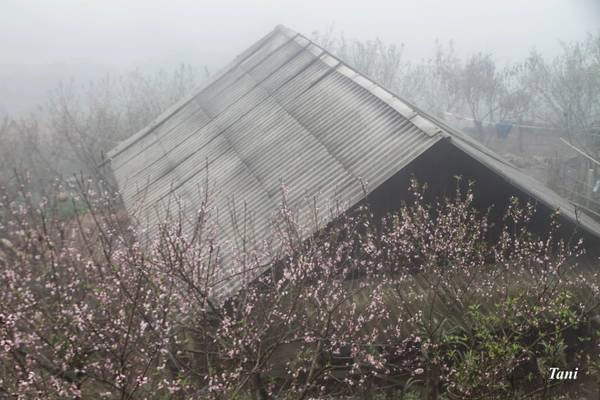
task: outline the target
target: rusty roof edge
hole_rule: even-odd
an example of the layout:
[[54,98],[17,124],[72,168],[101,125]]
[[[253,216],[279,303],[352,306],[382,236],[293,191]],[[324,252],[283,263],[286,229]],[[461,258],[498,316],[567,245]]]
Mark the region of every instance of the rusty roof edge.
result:
[[167,109],[142,129],[133,135],[121,142],[107,153],[107,158],[102,164],[106,164],[119,154],[134,144],[139,140],[152,132],[170,117],[176,113],[188,104],[200,93],[208,88],[258,50],[266,42],[274,35],[279,32],[281,33],[281,26],[278,25],[270,32],[258,41],[234,58],[234,60],[228,64],[212,77],[202,84],[191,90],[190,94],[186,96]]

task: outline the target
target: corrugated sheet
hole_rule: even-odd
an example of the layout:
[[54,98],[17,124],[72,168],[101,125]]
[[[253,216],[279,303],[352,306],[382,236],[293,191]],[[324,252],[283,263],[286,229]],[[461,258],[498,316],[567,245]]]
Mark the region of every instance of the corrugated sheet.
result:
[[[310,197],[317,195],[319,208],[328,209],[327,201],[335,197],[353,206],[364,197],[362,182],[366,184],[369,193],[442,138],[454,133],[411,105],[353,70],[302,36],[280,26],[241,55],[220,74],[203,88],[168,111],[147,128],[117,147],[108,154],[126,206],[152,232],[168,210],[174,209],[175,199],[181,199],[192,215],[202,200],[199,190],[207,182],[215,189],[214,200],[219,210],[219,237],[233,247],[223,255],[230,262],[240,238],[233,221],[248,210],[255,244],[269,239],[270,223],[280,201],[281,184],[289,187],[288,199],[291,207],[299,207]],[[461,139],[462,147],[483,162],[492,164],[501,172],[509,173],[496,160],[480,154],[480,149]],[[218,295],[229,295],[240,285],[239,278],[224,280]],[[300,222],[307,222],[309,216],[305,211]],[[545,196],[547,192],[535,191],[536,196]],[[222,271],[224,277],[235,271]],[[516,184],[526,184],[517,179]]]
[[494,152],[460,132],[452,130],[451,142],[466,153],[485,165],[512,185],[519,188],[551,209],[559,209],[562,215],[593,235],[600,238],[600,226],[596,221],[580,210],[577,212],[577,206],[562,197],[537,180],[524,173]]

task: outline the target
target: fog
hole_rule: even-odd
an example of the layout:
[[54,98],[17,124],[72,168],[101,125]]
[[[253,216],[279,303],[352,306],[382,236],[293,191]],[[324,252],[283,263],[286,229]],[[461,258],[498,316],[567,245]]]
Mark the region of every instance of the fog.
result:
[[453,40],[459,54],[481,51],[490,52],[501,63],[524,57],[534,47],[545,55],[552,56],[560,50],[560,41],[570,42],[583,39],[587,32],[596,32],[600,26],[600,3],[596,0],[507,0],[499,2],[468,0],[452,1],[363,1],[351,0],[319,1],[229,0],[212,2],[179,0],[164,2],[141,0],[120,1],[110,0],[83,3],[75,0],[39,1],[3,0],[0,18],[0,113],[13,113],[31,110],[58,81],[72,78],[84,82],[109,73],[121,73],[135,69],[146,71],[172,67],[184,63],[214,71],[278,24],[284,24],[308,36],[314,31],[333,30],[350,38],[365,40],[377,37],[389,43],[405,43],[405,58],[417,60],[430,55],[436,39],[442,41]]
[[[0,0],[0,399],[243,399],[247,400],[360,399],[600,399],[600,0],[311,0],[288,2],[269,0],[171,1],[137,0]],[[245,62],[230,62],[256,42]]]

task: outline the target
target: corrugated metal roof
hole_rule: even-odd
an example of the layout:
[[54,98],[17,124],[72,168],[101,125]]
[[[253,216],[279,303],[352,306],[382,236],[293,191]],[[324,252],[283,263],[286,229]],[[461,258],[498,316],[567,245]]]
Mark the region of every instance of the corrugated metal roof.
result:
[[454,145],[486,166],[514,186],[524,191],[544,205],[552,209],[559,209],[562,215],[597,238],[600,238],[600,224],[580,209],[577,205],[562,197],[537,180],[521,171],[509,162],[494,152],[474,140],[463,133],[450,128],[447,130],[452,132],[451,140]]
[[[299,206],[307,198],[318,193],[321,203],[335,197],[354,205],[364,197],[362,182],[367,182],[367,192],[372,191],[443,137],[451,137],[459,147],[538,198],[544,198],[549,205],[565,208],[565,201],[540,185],[532,186],[530,179],[460,133],[453,130],[355,71],[304,37],[279,25],[275,30],[239,56],[221,73],[204,86],[166,112],[148,127],[112,150],[108,155],[126,207],[152,230],[163,217],[174,195],[183,199],[191,211],[200,203],[198,188],[208,180],[216,189],[214,202],[221,210],[219,238],[235,244],[238,239],[230,213],[240,213],[242,205],[251,212],[255,243],[268,239],[270,222],[280,200],[279,193],[282,182],[289,188],[288,199],[291,206]],[[231,293],[240,285],[237,279],[224,280],[219,295]],[[235,271],[222,271],[224,277]]]

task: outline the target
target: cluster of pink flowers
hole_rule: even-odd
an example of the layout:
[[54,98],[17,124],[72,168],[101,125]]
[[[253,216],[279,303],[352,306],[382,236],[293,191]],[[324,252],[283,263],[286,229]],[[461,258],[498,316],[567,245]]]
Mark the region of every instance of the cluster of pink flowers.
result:
[[[523,291],[538,302],[537,309],[517,309],[514,314],[553,310],[542,292],[585,287],[590,296],[582,308],[593,308],[598,294],[597,281],[583,274],[561,279],[578,251],[556,238],[554,225],[546,236],[536,239],[528,229],[534,208],[511,202],[502,227],[493,231],[488,216],[474,209],[472,188],[457,192],[455,197],[429,206],[416,182],[412,187],[414,201],[381,221],[374,221],[369,209],[363,206],[345,214],[334,210],[315,223],[321,228],[316,234],[305,234],[315,228],[301,226],[285,201],[274,223],[274,241],[245,249],[217,242],[208,196],[194,219],[166,219],[150,241],[137,240],[115,197],[86,181],[71,188],[85,205],[85,211],[61,216],[51,196],[36,205],[24,189],[3,194],[0,216],[0,284],[0,365],[14,365],[14,369],[0,371],[0,391],[10,396],[55,398],[62,397],[149,398],[178,395],[184,398],[230,398],[249,392],[260,398],[273,397],[305,398],[329,393],[342,395],[389,385],[390,376],[398,387],[415,380],[429,387],[448,385],[458,371],[451,368],[446,325],[465,326],[471,305],[493,305],[525,279],[536,281]],[[228,269],[244,282],[240,291],[225,302],[217,302],[212,294]],[[222,246],[233,248],[233,268],[223,269]],[[276,260],[268,270],[262,268],[266,260]],[[328,225],[327,215],[341,215]],[[253,280],[255,270],[266,271]]]

